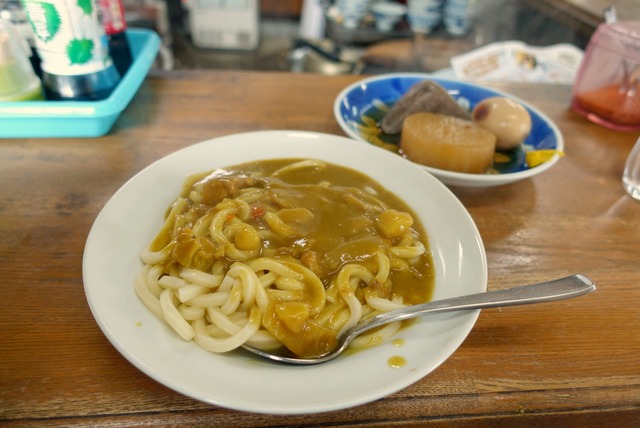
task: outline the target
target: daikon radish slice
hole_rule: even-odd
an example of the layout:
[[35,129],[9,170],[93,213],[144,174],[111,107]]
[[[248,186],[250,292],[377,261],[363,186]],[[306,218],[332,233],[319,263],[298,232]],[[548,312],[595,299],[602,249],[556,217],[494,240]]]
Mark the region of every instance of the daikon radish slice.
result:
[[472,122],[454,117],[430,113],[422,112],[410,115],[404,120],[400,145],[402,153],[410,160],[423,165],[445,170],[468,173],[484,173],[491,167],[496,146],[496,135]]

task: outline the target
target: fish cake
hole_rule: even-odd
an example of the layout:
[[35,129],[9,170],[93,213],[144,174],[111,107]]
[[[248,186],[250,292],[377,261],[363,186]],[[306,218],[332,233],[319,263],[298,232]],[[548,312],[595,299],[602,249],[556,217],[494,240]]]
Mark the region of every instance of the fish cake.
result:
[[380,125],[383,132],[390,134],[396,134],[401,131],[403,122],[409,115],[420,112],[426,112],[442,114],[457,117],[464,119],[471,120],[470,114],[457,103],[448,93],[443,87],[432,81],[426,80],[412,86],[391,108],[384,117]]

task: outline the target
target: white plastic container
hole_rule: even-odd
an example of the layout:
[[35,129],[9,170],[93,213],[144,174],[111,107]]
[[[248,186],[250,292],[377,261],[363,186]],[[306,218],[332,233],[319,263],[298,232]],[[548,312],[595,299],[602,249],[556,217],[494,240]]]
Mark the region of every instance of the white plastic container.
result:
[[259,0],[190,0],[184,3],[189,12],[189,25],[193,42],[195,46],[203,48],[212,48],[236,50],[252,50],[258,47],[259,41]]

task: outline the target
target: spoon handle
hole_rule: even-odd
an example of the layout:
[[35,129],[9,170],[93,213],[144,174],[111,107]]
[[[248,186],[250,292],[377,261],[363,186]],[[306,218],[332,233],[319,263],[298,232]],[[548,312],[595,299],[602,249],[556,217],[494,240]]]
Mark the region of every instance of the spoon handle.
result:
[[566,299],[589,293],[595,290],[595,284],[587,277],[580,274],[570,276],[536,284],[486,292],[439,300],[417,305],[413,305],[381,314],[364,321],[345,332],[345,338],[357,335],[382,325],[395,321],[400,321],[422,316],[428,313],[447,312],[447,311],[477,309],[506,306],[511,306],[547,302]]

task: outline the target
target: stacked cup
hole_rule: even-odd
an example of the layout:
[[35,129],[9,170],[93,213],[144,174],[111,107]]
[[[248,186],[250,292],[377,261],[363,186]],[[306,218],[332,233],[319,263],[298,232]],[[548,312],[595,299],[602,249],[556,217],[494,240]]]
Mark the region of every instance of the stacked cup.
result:
[[442,19],[443,11],[442,11],[444,0],[408,0],[407,10],[409,25],[414,32],[421,33],[428,33],[438,26]]
[[472,11],[474,0],[447,0],[447,1],[444,7],[444,21],[445,27],[448,33],[459,36],[467,33],[471,26]]
[[357,28],[361,21],[368,14],[370,0],[337,0],[337,8],[341,15],[344,21],[343,22],[344,26],[350,29]]
[[406,12],[406,6],[399,3],[384,0],[379,2],[374,3],[371,8],[372,13],[375,19],[377,29],[381,31],[390,31],[402,18]]

